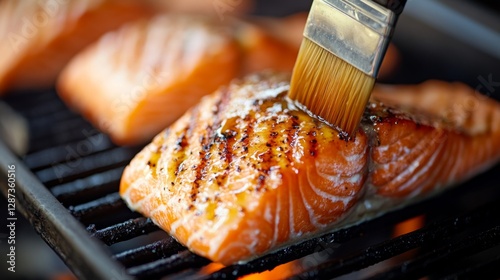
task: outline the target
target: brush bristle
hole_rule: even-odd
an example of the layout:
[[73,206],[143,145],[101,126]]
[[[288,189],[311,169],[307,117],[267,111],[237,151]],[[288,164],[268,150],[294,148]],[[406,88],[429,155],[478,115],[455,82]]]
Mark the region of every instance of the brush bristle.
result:
[[372,91],[376,79],[364,73],[308,39],[304,37],[295,66],[292,77],[290,90],[288,94],[289,98],[302,104],[312,113],[322,118],[326,121],[338,127],[350,136],[354,136],[356,132],[365,108]]

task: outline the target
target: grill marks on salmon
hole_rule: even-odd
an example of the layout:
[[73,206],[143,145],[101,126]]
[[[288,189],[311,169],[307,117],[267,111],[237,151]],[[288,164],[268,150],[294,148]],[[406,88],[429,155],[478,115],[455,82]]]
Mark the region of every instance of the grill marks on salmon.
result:
[[[394,201],[401,201],[417,195],[423,195],[465,179],[499,160],[500,130],[497,125],[486,131],[478,132],[473,125],[466,129],[471,135],[451,126],[449,122],[414,113],[420,109],[421,101],[408,102],[411,108],[395,96],[386,96],[387,90],[374,94],[374,99],[369,105],[362,127],[351,142],[343,139],[337,130],[299,110],[285,98],[288,87],[288,76],[267,73],[248,77],[204,98],[201,103],[156,137],[124,170],[119,192],[131,208],[147,216],[191,250],[214,261],[228,264],[251,259],[282,246],[346,223],[354,223],[360,214],[358,208],[365,199],[390,198]],[[492,117],[498,119],[500,112],[499,105],[489,100],[480,100],[477,105],[481,109],[488,107]],[[448,84],[441,84],[439,90],[449,96],[453,94]],[[393,97],[393,107],[388,107],[381,102],[390,102]],[[432,98],[425,91],[421,97]],[[422,122],[435,124],[430,126]]]
[[[123,177],[121,192],[134,209],[141,209],[190,248],[198,248],[212,258],[228,264],[255,255],[318,228],[322,228],[342,218],[355,203],[366,178],[367,138],[361,130],[355,142],[346,142],[340,139],[334,129],[319,121],[312,121],[308,115],[297,109],[283,98],[289,88],[282,78],[271,77],[267,82],[258,78],[245,84],[235,84],[211,97],[205,98],[198,107],[183,117],[165,132],[160,134],[129,166]],[[332,155],[337,157],[340,168],[330,165]]]

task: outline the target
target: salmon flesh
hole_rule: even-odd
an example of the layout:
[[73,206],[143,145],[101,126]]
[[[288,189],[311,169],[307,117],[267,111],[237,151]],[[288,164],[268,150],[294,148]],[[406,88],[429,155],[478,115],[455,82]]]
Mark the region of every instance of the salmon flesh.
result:
[[415,86],[380,86],[376,89],[368,106],[361,126],[353,139],[345,139],[338,130],[297,108],[286,96],[289,86],[289,75],[265,73],[249,76],[203,98],[201,102],[159,135],[134,158],[124,171],[119,192],[130,208],[148,217],[192,251],[213,261],[228,264],[249,260],[278,248],[344,225],[356,223],[367,213],[381,213],[402,202],[427,196],[479,173],[500,159],[500,105],[494,101],[475,95],[473,90],[463,85],[433,81]]

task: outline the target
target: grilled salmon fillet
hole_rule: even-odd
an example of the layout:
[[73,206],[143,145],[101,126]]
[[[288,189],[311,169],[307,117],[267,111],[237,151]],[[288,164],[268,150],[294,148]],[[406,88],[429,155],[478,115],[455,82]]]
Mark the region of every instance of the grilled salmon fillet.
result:
[[500,107],[499,103],[478,93],[473,89],[461,83],[448,83],[441,81],[429,81],[417,86],[388,86],[380,85],[376,86],[373,95],[374,99],[380,100],[387,106],[399,109],[403,117],[392,117],[382,114],[383,118],[374,124],[379,144],[372,148],[372,159],[371,182],[378,194],[393,197],[410,197],[448,186],[467,179],[497,162],[500,156]]
[[[337,130],[298,109],[286,98],[289,76],[267,73],[249,77],[239,82],[235,82],[205,98],[170,127],[163,131],[132,160],[123,173],[119,192],[130,208],[145,215],[191,250],[214,261],[229,264],[253,258],[283,245],[356,220],[366,212],[380,211],[379,205],[369,210],[362,201],[377,199],[397,203],[416,197],[424,196],[452,184],[466,179],[498,161],[500,157],[500,104],[475,96],[472,89],[465,86],[434,81],[411,87],[377,87],[368,106],[362,126],[352,140],[344,139]],[[468,106],[474,102],[473,111],[455,106]],[[456,116],[441,112],[439,108],[453,112]],[[462,112],[471,113],[462,119]]]
[[57,77],[61,70],[72,57],[86,46],[100,37],[104,33],[117,28],[126,22],[149,16],[154,12],[140,1],[100,0],[62,1],[56,0],[40,1],[30,0],[26,1],[4,0],[0,2],[0,50],[2,56],[0,63],[0,93],[8,90],[42,88],[53,87]]
[[59,95],[69,106],[80,112],[96,126],[109,135],[115,143],[122,145],[135,144],[151,140],[158,132],[181,116],[188,109],[197,103],[202,96],[211,93],[241,74],[270,68],[291,72],[298,50],[269,35],[262,29],[240,20],[228,20],[221,22],[218,18],[190,15],[160,15],[148,21],[137,22],[126,26],[117,31],[107,34],[72,60],[61,75],[58,84]]
[[232,38],[230,31],[220,25],[214,20],[200,16],[185,16],[165,15],[156,17],[151,20],[138,22],[128,25],[117,31],[105,35],[96,43],[77,56],[62,73],[58,85],[58,93],[67,104],[79,111],[96,126],[110,135],[117,144],[133,144],[147,140],[180,116],[191,106],[197,102],[202,95],[215,90],[222,84],[227,83],[237,75],[240,56],[237,44]]

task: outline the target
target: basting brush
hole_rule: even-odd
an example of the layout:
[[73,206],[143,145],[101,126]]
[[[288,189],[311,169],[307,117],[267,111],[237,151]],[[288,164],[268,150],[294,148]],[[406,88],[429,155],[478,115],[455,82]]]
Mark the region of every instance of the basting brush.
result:
[[342,130],[348,137],[354,135],[358,126],[374,85],[381,63],[390,41],[397,19],[407,0],[314,0],[309,15],[304,32],[304,38],[294,68],[288,97],[299,103],[313,114]]

